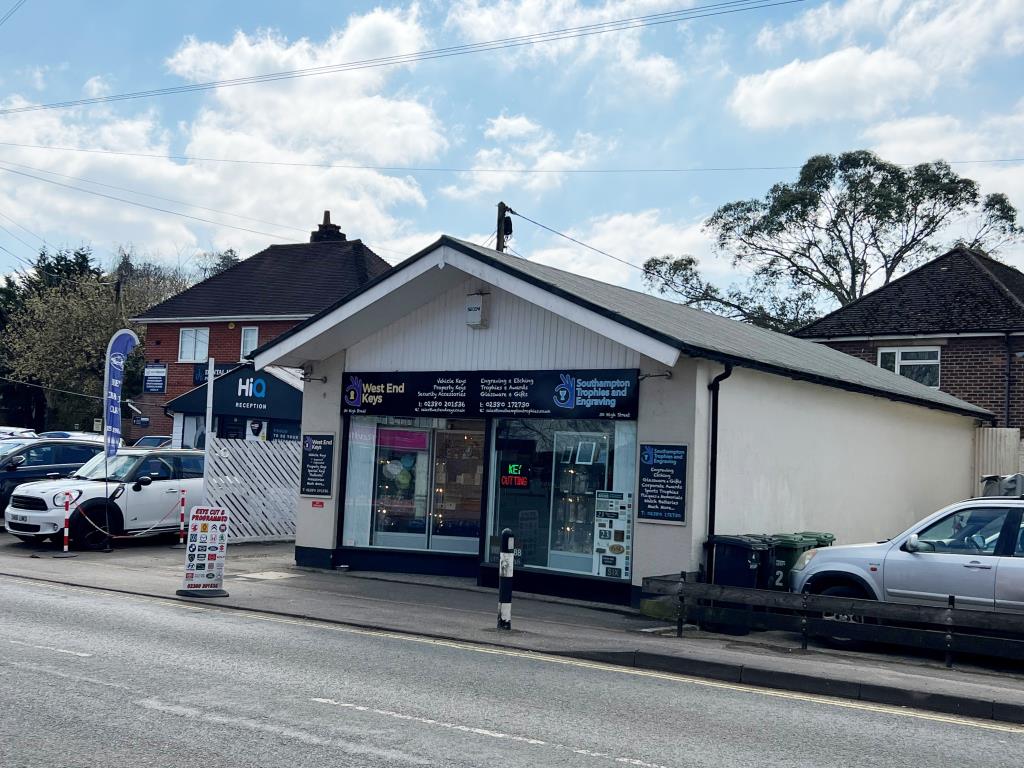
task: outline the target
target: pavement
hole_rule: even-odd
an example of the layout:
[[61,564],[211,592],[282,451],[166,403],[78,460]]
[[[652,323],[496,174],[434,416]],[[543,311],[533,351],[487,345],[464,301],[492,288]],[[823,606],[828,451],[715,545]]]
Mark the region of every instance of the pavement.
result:
[[867,759],[872,766],[943,765],[953,756],[969,756],[972,766],[1017,766],[1024,748],[1024,726],[718,682],[473,643],[442,641],[414,634],[363,629],[337,624],[9,577],[0,606],[0,764],[6,768],[98,768],[149,765],[165,768],[293,768],[299,766],[502,768],[649,768],[858,765]]
[[[739,638],[690,630],[681,639],[674,636],[674,628],[643,616],[632,609],[517,593],[513,601],[513,631],[496,630],[496,590],[478,587],[469,579],[360,572],[330,572],[295,568],[290,544],[232,544],[227,563],[227,598],[202,600],[203,605],[334,623],[355,627],[610,664],[748,686],[754,686],[1019,724],[1024,723],[1024,667],[974,660],[946,670],[941,658],[927,653],[844,651],[816,645],[803,652],[797,636],[780,633],[758,633]],[[129,542],[112,553],[80,553],[73,559],[54,559],[52,547],[37,548],[0,534],[0,577],[28,579],[184,602],[198,601],[173,595],[180,585],[183,554],[165,542]]]

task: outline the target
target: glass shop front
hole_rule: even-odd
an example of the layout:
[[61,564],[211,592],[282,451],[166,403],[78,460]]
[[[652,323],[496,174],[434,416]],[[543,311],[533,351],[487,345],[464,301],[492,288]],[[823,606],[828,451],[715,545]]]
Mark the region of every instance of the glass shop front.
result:
[[360,551],[359,567],[420,570],[428,559],[435,573],[462,573],[493,570],[502,529],[512,529],[516,541],[516,568],[629,582],[632,563],[632,502],[637,470],[636,416],[637,370],[571,370],[565,371],[362,373],[345,374],[346,461],[341,550]]

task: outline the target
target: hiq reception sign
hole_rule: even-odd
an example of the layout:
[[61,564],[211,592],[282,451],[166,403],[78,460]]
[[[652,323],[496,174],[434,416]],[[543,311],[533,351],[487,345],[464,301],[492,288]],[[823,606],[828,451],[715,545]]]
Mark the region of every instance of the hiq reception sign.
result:
[[634,369],[596,370],[429,372],[393,372],[387,373],[349,372],[344,375],[343,408],[345,413],[396,416],[427,416],[466,417],[509,416],[547,418],[635,419],[637,411],[638,371]]

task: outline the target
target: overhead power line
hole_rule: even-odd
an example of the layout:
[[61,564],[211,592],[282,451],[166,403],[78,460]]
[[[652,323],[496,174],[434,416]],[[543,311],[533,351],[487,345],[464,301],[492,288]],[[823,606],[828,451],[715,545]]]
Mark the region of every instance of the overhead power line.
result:
[[100,197],[138,207],[168,214],[220,227],[229,228],[279,239],[285,242],[289,240],[287,236],[230,224],[185,213],[143,203],[93,190],[91,190],[6,167],[0,166],[1,171],[72,190]]
[[807,2],[807,0],[732,0],[689,8],[493,40],[424,50],[402,54],[244,77],[57,102],[16,107],[0,110],[0,115],[5,115],[139,99],[330,74],[374,68],[395,66],[429,60],[521,47],[693,20]]
[[189,202],[110,184],[86,178],[67,175],[48,170],[0,159],[0,168],[4,165],[14,166],[29,171],[55,176],[73,181],[78,181],[106,188],[154,199],[233,217],[282,229],[287,229],[306,233],[307,230],[294,226],[276,223],[223,210],[204,206]]
[[597,253],[605,256],[625,265],[629,266],[642,272],[646,272],[643,267],[627,260],[590,245],[569,235],[541,223],[509,208],[509,213],[525,220],[549,232]]
[[18,0],[0,19],[0,27],[27,1],[25,0]]
[[[179,154],[164,154],[126,151],[94,148],[42,145],[0,141],[0,147],[93,154],[159,160],[218,163],[326,169],[359,170],[415,174],[420,173],[451,173],[529,175],[562,174],[570,175],[633,174],[687,174],[798,170],[802,165],[776,165],[663,167],[644,167],[565,169],[521,168],[438,166],[396,166],[348,163],[227,158]],[[963,159],[945,161],[952,165],[991,164],[1024,162],[1024,157]],[[898,165],[909,166],[913,164],[904,163]],[[1,161],[16,165],[12,161]]]

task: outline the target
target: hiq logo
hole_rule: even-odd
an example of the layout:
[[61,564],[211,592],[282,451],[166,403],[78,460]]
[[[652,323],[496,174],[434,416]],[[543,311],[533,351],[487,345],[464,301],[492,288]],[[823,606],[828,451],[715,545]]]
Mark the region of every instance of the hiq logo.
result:
[[343,394],[344,404],[350,407],[357,408],[362,407],[363,393],[363,384],[360,378],[356,377],[350,377],[349,383],[345,388]]
[[646,465],[653,465],[655,462],[655,454],[653,446],[648,445],[644,447],[641,456],[641,462]]
[[556,406],[567,409],[571,409],[575,407],[576,395],[576,382],[574,377],[568,374],[560,374],[561,384],[554,389],[555,394],[553,399]]
[[264,379],[260,378],[249,378],[238,380],[238,396],[261,398],[266,397],[266,383]]
[[125,359],[125,355],[118,352],[110,354],[110,365],[117,370],[121,371],[124,369]]

